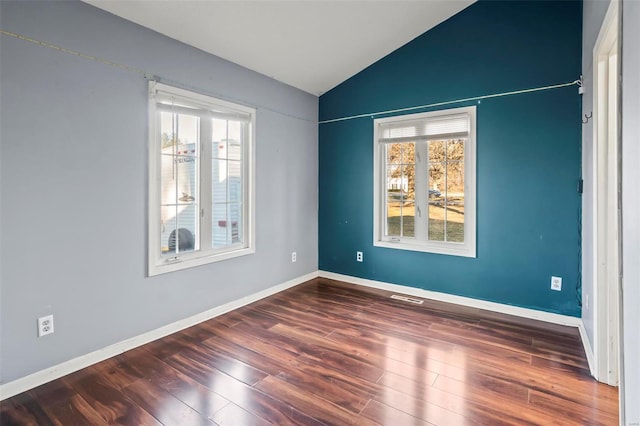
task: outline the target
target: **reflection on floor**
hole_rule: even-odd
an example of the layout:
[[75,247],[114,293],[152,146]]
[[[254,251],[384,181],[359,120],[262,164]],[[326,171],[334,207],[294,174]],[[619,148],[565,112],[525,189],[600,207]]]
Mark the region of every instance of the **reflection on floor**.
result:
[[0,423],[4,424],[97,424],[116,423],[132,425],[173,424],[265,425],[270,424],[380,424],[384,425],[533,424],[618,424],[617,389],[595,382],[590,376],[577,330],[429,301],[419,306],[390,298],[390,293],[319,278],[108,360],[1,402]]

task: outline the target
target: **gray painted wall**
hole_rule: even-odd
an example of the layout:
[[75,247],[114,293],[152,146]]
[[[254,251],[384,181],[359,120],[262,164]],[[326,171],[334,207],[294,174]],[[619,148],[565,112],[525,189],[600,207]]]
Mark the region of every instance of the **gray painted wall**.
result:
[[[582,174],[584,182],[582,202],[583,217],[582,226],[582,318],[592,349],[595,345],[594,337],[595,325],[594,320],[593,301],[595,297],[595,292],[593,272],[594,250],[592,231],[594,225],[593,220],[594,184],[593,166],[593,119],[583,126],[582,145]],[[593,49],[609,5],[609,0],[588,0],[583,2],[583,13],[582,70],[585,92],[582,99],[582,106],[583,114],[591,114],[593,110]]]
[[[0,324],[0,384],[7,382],[317,270],[317,208],[318,192],[317,97],[311,95],[185,45],[80,2],[0,2],[1,29],[80,52],[135,67],[205,93],[257,107],[256,174],[257,252],[253,255],[146,279],[147,81],[138,74],[2,35],[0,62],[1,153]],[[36,319],[46,314],[55,314],[55,334],[36,338]],[[293,250],[298,251],[297,264],[289,261]]]
[[623,27],[622,48],[622,195],[623,297],[624,366],[623,387],[625,398],[625,425],[640,425],[640,364],[640,334],[639,330],[640,318],[640,239],[640,191],[638,187],[640,180],[640,106],[640,1],[624,1],[622,16]]

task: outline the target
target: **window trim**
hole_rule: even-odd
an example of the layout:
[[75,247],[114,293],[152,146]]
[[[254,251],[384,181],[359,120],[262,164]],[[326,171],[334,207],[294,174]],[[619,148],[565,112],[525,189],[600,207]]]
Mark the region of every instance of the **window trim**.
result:
[[[147,201],[148,223],[148,244],[147,248],[148,266],[147,270],[148,276],[153,276],[234,258],[255,253],[255,159],[256,109],[222,100],[211,96],[152,81],[150,81],[148,87],[148,184]],[[250,116],[249,143],[244,147],[243,156],[243,213],[245,244],[241,245],[236,244],[220,249],[214,249],[200,250],[183,254],[176,258],[168,258],[161,254],[160,228],[161,180],[161,146],[157,143],[158,113],[156,95],[158,91],[174,94],[181,98],[185,98],[199,104],[218,106],[226,110],[235,111],[241,114]],[[202,179],[201,173],[198,179]]]
[[[477,142],[476,123],[476,106],[472,106],[374,119],[374,135],[373,139],[374,159],[373,163],[374,175],[373,196],[374,200],[373,241],[373,246],[388,248],[476,258],[476,224],[477,220],[476,201],[477,196],[476,177],[476,146]],[[464,172],[465,204],[465,219],[464,228],[465,242],[461,243],[421,240],[409,237],[391,237],[385,236],[385,215],[386,202],[386,159],[382,152],[385,144],[381,142],[380,125],[385,123],[409,120],[430,119],[455,115],[467,114],[470,120],[468,141],[465,145]]]

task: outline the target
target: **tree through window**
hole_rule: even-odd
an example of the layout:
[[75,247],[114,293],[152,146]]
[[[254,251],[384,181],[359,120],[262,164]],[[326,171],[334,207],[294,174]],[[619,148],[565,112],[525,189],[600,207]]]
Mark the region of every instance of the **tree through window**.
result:
[[387,118],[375,120],[375,133],[376,181],[374,198],[376,202],[375,244],[381,246],[475,257],[475,107],[450,110]]

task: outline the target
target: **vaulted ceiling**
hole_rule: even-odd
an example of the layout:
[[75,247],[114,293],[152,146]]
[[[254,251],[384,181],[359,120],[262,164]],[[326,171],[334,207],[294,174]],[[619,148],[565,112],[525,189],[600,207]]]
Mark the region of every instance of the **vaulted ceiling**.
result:
[[260,0],[195,1],[190,0],[147,1],[115,0],[84,0],[90,4],[126,19],[315,95],[324,93],[411,40],[469,6],[474,0],[383,0],[375,1],[333,0],[329,1],[301,0],[282,1]]

